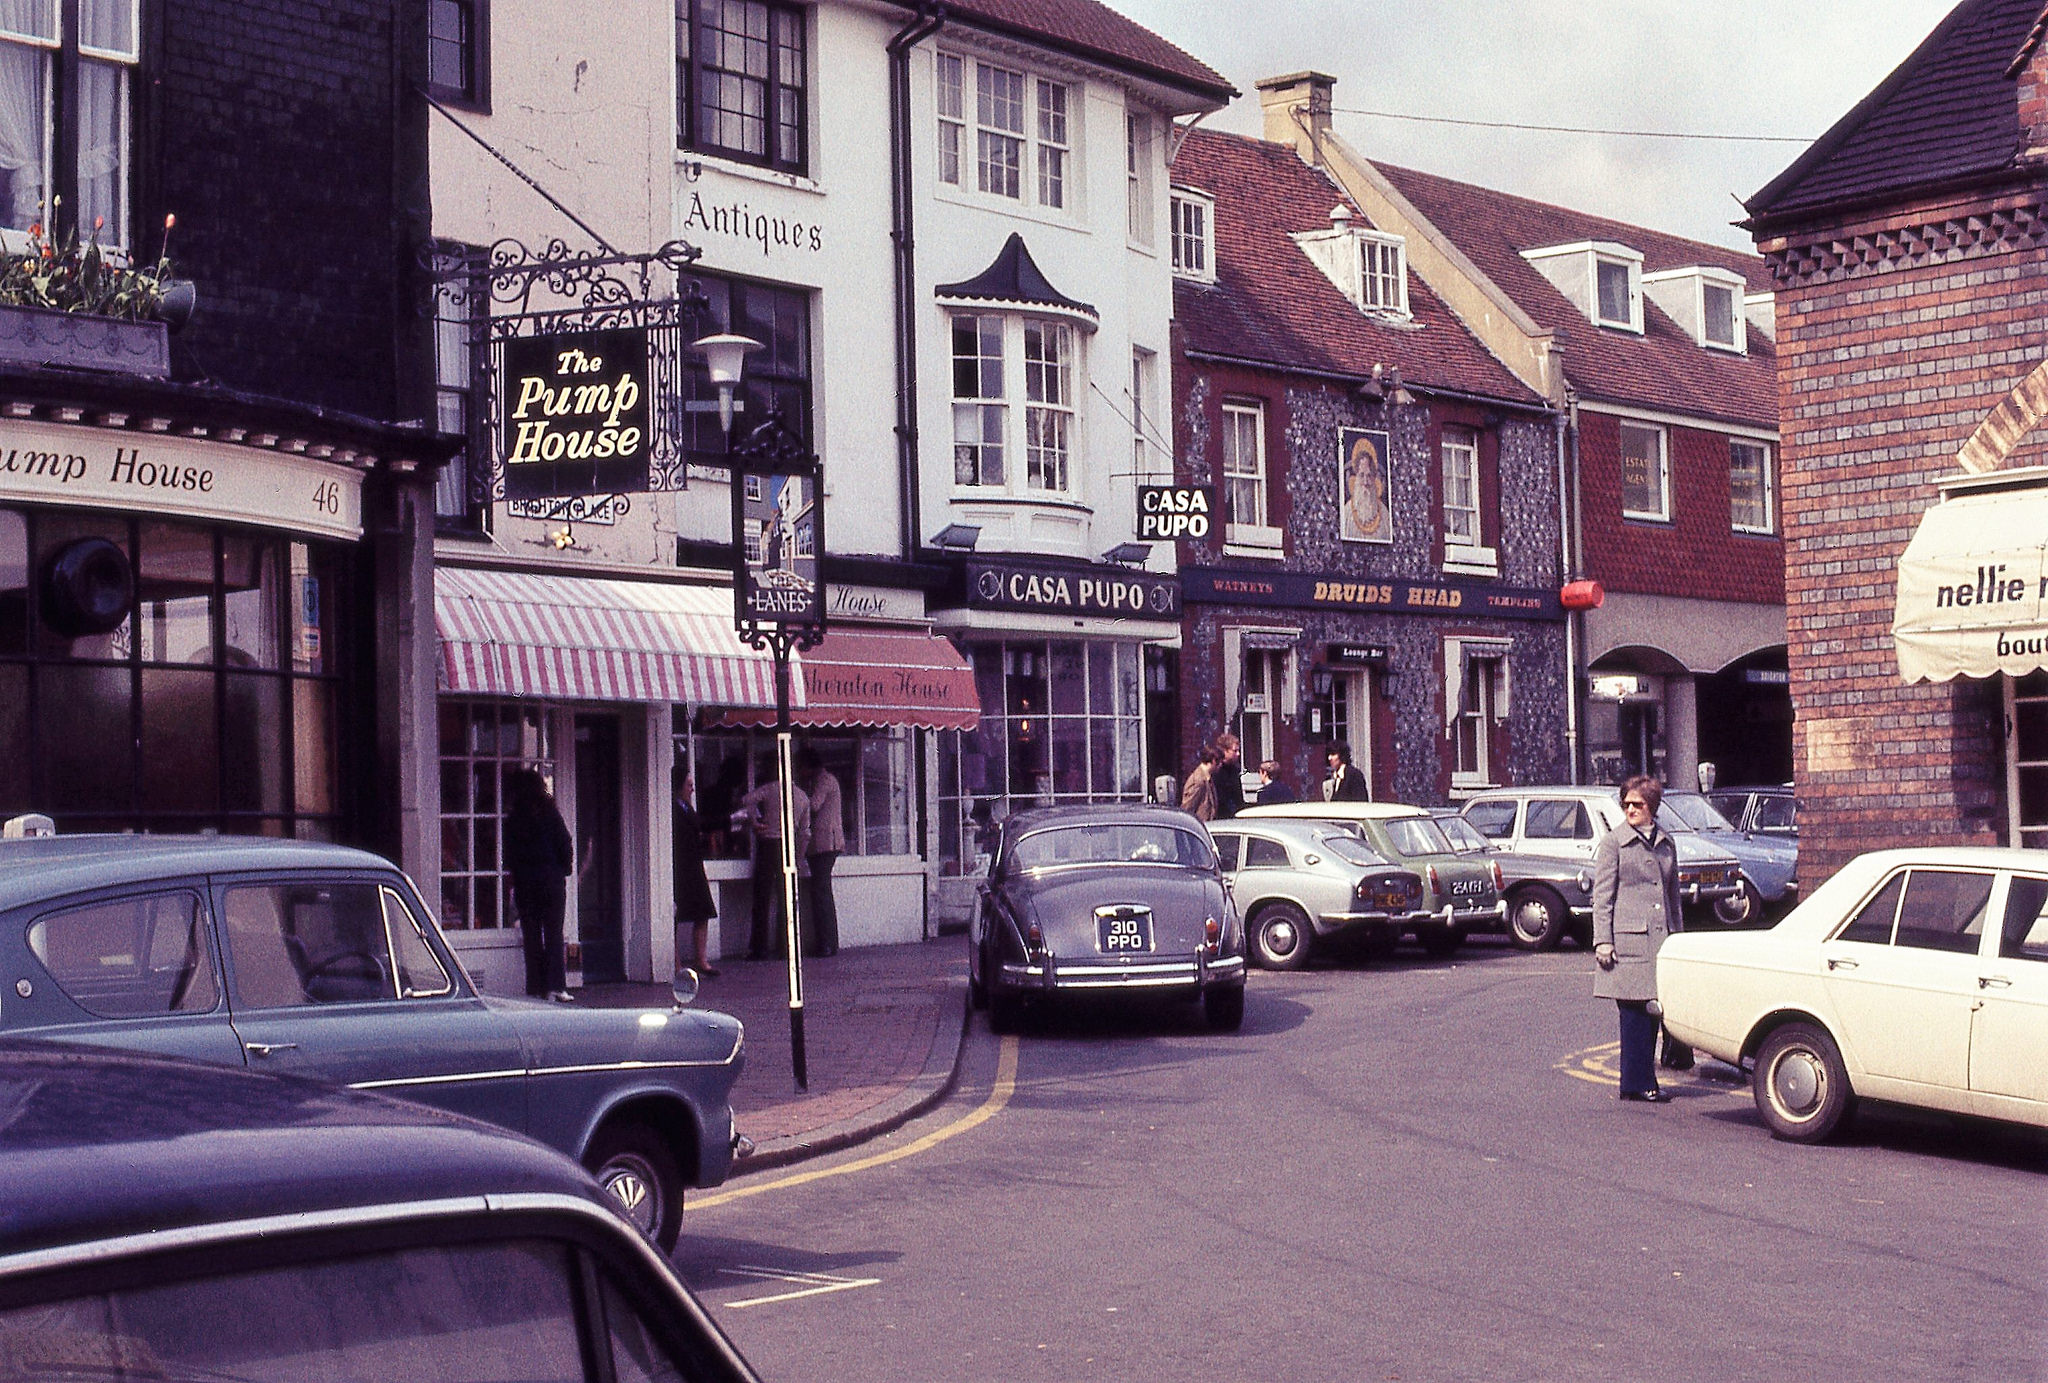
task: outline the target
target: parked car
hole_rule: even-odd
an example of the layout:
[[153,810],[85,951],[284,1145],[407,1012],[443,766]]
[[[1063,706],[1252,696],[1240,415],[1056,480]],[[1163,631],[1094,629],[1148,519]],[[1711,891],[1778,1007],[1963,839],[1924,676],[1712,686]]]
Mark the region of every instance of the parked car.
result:
[[1767,907],[1789,906],[1798,900],[1797,861],[1798,845],[1795,837],[1760,834],[1736,829],[1705,794],[1686,792],[1666,792],[1660,805],[1659,824],[1673,818],[1686,829],[1696,831],[1737,859],[1742,869],[1741,893],[1716,904],[1716,919],[1731,926],[1761,921]]
[[1413,926],[1423,910],[1426,889],[1420,873],[1387,860],[1351,829],[1316,821],[1240,818],[1209,823],[1211,834],[1246,932],[1248,957],[1260,967],[1278,970],[1300,969],[1324,939],[1359,936],[1373,949],[1390,949],[1399,935]]
[[1210,1027],[1233,1031],[1242,1025],[1246,968],[1243,929],[1226,887],[1210,835],[1198,818],[1177,809],[1139,804],[1124,806],[1066,806],[1016,812],[1001,823],[970,927],[970,995],[1000,1032],[1017,1026],[1026,1003],[1075,994],[1175,995],[1201,999]]
[[[1525,950],[1553,949],[1568,932],[1588,945],[1592,926],[1591,888],[1594,848],[1601,835],[1623,824],[1617,788],[1577,785],[1484,790],[1464,802],[1463,815],[1482,834],[1518,855],[1563,861],[1571,871],[1510,886],[1507,915],[1510,940]],[[1681,898],[1687,906],[1688,921],[1701,922],[1714,918],[1714,904],[1741,893],[1741,869],[1736,859],[1672,817],[1668,819],[1677,852]]]
[[1737,830],[1759,834],[1788,837],[1796,842],[1798,835],[1796,803],[1793,789],[1788,785],[1716,787],[1705,794],[1718,810]]
[[1675,1037],[1722,1061],[1753,1067],[1755,1107],[1776,1137],[1804,1143],[1828,1138],[1864,1097],[2048,1126],[2048,851],[1951,847],[1880,851],[1853,859],[1768,932],[1673,935],[1660,951],[1656,976],[1665,1025]]
[[726,1178],[737,1138],[729,1096],[744,1059],[742,1025],[730,1016],[682,1008],[639,1012],[483,996],[474,989],[407,876],[378,856],[330,845],[253,838],[74,836],[0,842],[0,1033],[142,1050],[317,1078],[398,1095],[525,1132],[589,1166],[651,1236],[666,1247],[677,1240],[685,1186],[715,1186]]
[[519,1378],[753,1380],[756,1374],[618,1205],[570,1160],[523,1137],[426,1107],[322,1084],[161,1057],[50,1043],[0,1041],[0,1308],[0,1377],[28,1380],[136,1379]]
[[1506,912],[1496,930],[1506,933],[1514,946],[1527,950],[1539,949],[1539,939],[1566,910],[1565,899],[1577,900],[1586,918],[1590,920],[1591,861],[1517,849],[1512,839],[1494,840],[1481,833],[1454,807],[1432,808],[1432,813],[1460,854],[1484,855],[1500,868]]
[[1426,886],[1422,908],[1402,921],[1400,929],[1414,935],[1426,954],[1439,959],[1455,952],[1471,930],[1497,927],[1505,914],[1500,892],[1504,876],[1492,861],[1481,862],[1459,855],[1426,809],[1402,804],[1345,802],[1305,802],[1247,808],[1236,820],[1283,819],[1332,821],[1356,830],[1380,856],[1416,871]]

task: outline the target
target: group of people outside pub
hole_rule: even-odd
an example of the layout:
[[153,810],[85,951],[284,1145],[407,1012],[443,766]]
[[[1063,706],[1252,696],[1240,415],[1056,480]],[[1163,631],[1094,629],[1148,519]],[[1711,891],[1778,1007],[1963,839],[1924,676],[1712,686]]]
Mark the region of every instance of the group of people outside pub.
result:
[[[1233,818],[1247,804],[1243,789],[1242,745],[1235,733],[1221,733],[1200,751],[1196,766],[1189,774],[1181,790],[1181,807],[1203,821]],[[1369,801],[1372,797],[1366,776],[1351,761],[1350,745],[1338,741],[1327,746],[1328,775],[1320,785],[1322,801]],[[1268,758],[1258,765],[1260,782],[1254,802],[1263,805],[1300,802],[1300,794],[1283,776],[1280,762]]]

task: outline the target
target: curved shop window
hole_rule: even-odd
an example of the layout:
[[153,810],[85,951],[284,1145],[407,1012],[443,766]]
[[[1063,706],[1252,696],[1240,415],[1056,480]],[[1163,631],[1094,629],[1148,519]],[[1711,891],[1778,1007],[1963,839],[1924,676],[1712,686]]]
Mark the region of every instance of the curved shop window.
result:
[[29,810],[51,815],[62,830],[222,831],[332,839],[343,808],[340,791],[342,656],[338,641],[345,547],[220,526],[93,511],[0,507],[0,818]]

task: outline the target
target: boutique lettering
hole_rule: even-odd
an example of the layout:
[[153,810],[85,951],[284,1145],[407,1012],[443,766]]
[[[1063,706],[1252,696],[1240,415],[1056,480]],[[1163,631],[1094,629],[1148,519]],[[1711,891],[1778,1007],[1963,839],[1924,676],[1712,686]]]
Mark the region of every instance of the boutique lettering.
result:
[[[1977,568],[1974,581],[1968,584],[1946,585],[1936,588],[1936,608],[2006,603],[2023,600],[2026,595],[2026,581],[2021,577],[2005,577],[2006,565],[2000,564],[1996,566],[1981,566]],[[2048,576],[2041,579],[2040,596],[2048,599]]]

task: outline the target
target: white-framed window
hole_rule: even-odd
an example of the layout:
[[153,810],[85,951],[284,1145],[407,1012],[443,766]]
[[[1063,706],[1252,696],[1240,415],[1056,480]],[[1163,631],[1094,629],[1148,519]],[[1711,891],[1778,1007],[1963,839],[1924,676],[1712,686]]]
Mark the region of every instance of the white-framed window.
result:
[[1241,742],[1240,771],[1256,771],[1256,764],[1275,756],[1277,742],[1274,731],[1279,716],[1291,709],[1283,704],[1290,652],[1253,646],[1244,651],[1240,685],[1241,691],[1240,738]]
[[1151,115],[1131,109],[1126,115],[1128,236],[1134,244],[1152,246],[1154,233],[1153,194],[1154,126]]
[[1671,517],[1666,433],[1662,427],[1624,420],[1618,423],[1621,475],[1621,495],[1623,516],[1629,518],[1669,521]]
[[1497,781],[1491,731],[1509,715],[1507,641],[1495,639],[1446,639],[1443,643],[1446,679],[1446,728],[1453,742],[1453,788],[1472,788],[1492,785]]
[[1636,266],[1625,260],[1602,257],[1595,257],[1596,319],[1600,324],[1639,330],[1637,301]]
[[1065,210],[1074,194],[1077,105],[1073,86],[993,63],[942,50],[935,55],[934,82],[938,181],[1026,205]]
[[1735,531],[1770,535],[1776,532],[1774,479],[1771,447],[1763,442],[1741,439],[1730,439],[1731,525]]
[[1643,332],[1643,257],[1641,252],[1620,243],[1587,241],[1523,251],[1523,257],[1598,325],[1639,333]]
[[1133,437],[1132,472],[1141,482],[1151,477],[1153,452],[1148,439],[1148,417],[1151,410],[1155,353],[1142,347],[1133,347],[1130,398]]
[[[1072,486],[1072,458],[1078,444],[1076,404],[1080,388],[1078,349],[1074,328],[1066,322],[1020,315],[958,312],[951,317],[954,374],[953,403],[956,486],[1006,490],[1018,485],[1030,492],[1065,496]],[[1021,472],[1007,462],[1019,454],[1026,462]]]
[[1701,347],[1743,355],[1747,348],[1746,280],[1735,271],[1721,267],[1698,265],[1641,275],[1641,287],[1648,297]]
[[1224,488],[1225,543],[1276,548],[1281,547],[1281,532],[1270,524],[1263,404],[1255,400],[1226,400],[1222,406],[1221,469]]
[[1360,251],[1360,274],[1359,305],[1367,310],[1405,316],[1408,312],[1405,269],[1405,243],[1400,237],[1357,231]]
[[[0,82],[9,94],[0,117],[0,226],[19,231],[41,223],[55,239],[74,224],[82,241],[97,237],[103,246],[126,247],[130,242],[129,212],[130,144],[130,87],[139,56],[139,0],[16,0],[0,9]],[[56,110],[76,111],[76,146],[64,166],[57,166]],[[76,208],[75,220],[53,212],[57,196],[66,210]]]
[[1730,286],[1714,283],[1702,283],[1702,337],[1707,344],[1734,350],[1741,349],[1740,318],[1737,311],[1735,290]]
[[1176,187],[1170,195],[1170,247],[1173,271],[1178,276],[1205,282],[1214,282],[1213,226],[1214,202],[1207,195]]
[[549,708],[537,703],[443,697],[438,700],[442,859],[440,923],[445,930],[490,929],[517,925],[509,900],[510,882],[503,849],[504,779],[522,767],[537,768],[552,785],[556,776],[555,719]]
[[1481,545],[1479,452],[1477,436],[1468,430],[1447,428],[1443,431],[1440,447],[1444,507],[1443,522],[1446,545],[1471,547]]

